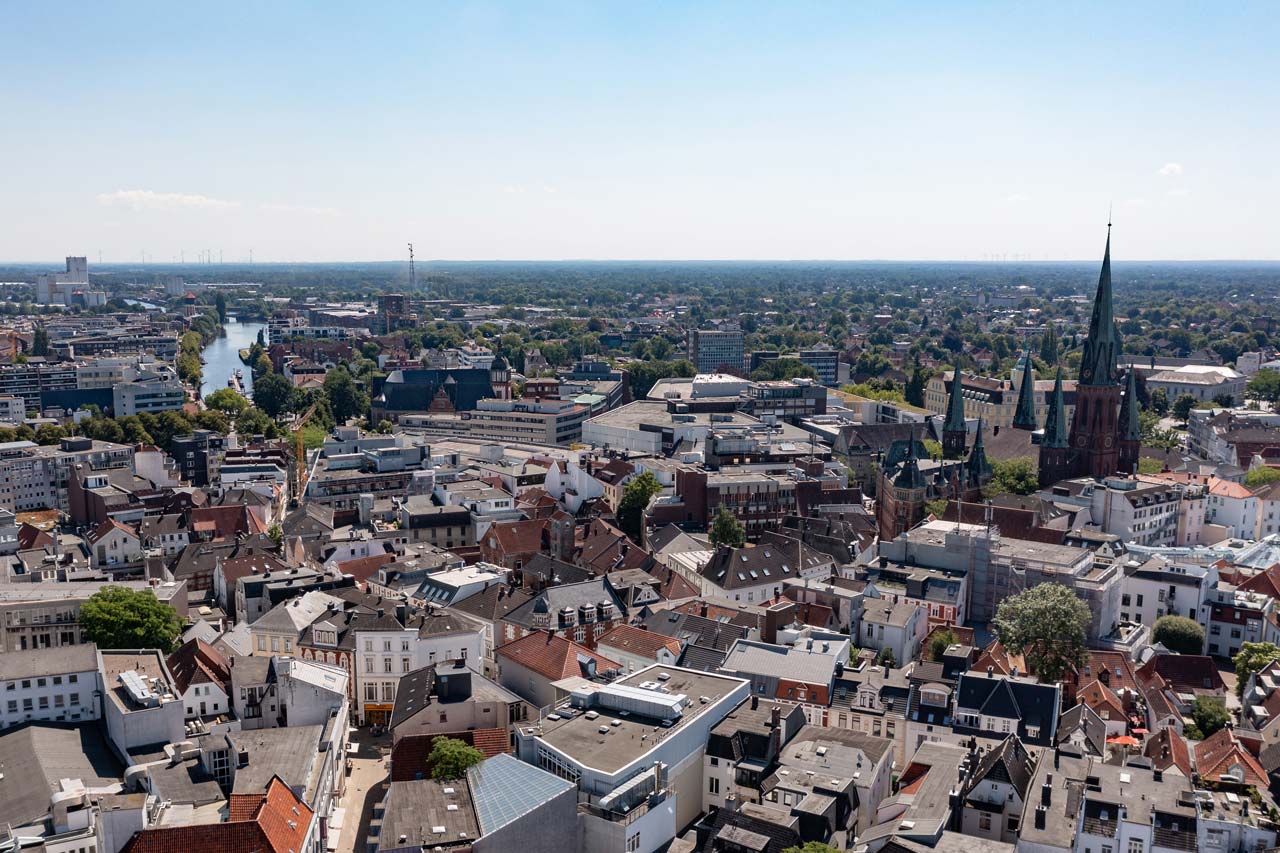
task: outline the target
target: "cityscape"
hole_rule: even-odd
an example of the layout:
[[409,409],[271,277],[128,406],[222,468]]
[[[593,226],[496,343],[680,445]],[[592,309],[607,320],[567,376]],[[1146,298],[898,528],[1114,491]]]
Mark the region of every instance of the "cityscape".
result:
[[[12,172],[0,221],[0,853],[1101,853],[1280,851],[1280,266],[1274,225],[1275,9],[1098,8],[1107,32],[1079,12],[1018,7],[782,8],[714,4],[638,9],[500,4],[338,10],[324,4],[215,11],[134,7],[18,8],[0,11],[0,57],[22,128],[70,128],[0,139]],[[1124,48],[1141,27],[1144,55]]]

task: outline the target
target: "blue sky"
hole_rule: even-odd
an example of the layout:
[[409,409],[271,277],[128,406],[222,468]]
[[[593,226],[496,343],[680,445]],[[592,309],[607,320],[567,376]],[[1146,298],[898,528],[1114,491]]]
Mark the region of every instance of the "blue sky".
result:
[[1101,251],[1108,205],[1114,204],[1116,259],[1280,259],[1280,50],[1280,8],[1273,4],[659,3],[413,3],[95,4],[67,2],[0,6],[0,163],[0,260],[42,260],[82,253],[108,261],[171,260],[206,248],[232,259],[327,261],[400,258],[409,240],[425,258],[1094,259]]

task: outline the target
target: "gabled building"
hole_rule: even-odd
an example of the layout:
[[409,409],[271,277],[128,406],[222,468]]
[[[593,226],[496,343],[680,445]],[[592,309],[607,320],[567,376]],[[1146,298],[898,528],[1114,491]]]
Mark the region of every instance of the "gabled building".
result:
[[955,731],[962,735],[981,735],[989,737],[1016,734],[1023,743],[1039,746],[1049,746],[1055,743],[1056,728],[1061,711],[1061,689],[1058,683],[1044,684],[1024,677],[996,675],[989,671],[965,673],[959,677],[955,702]]
[[966,835],[1012,844],[1016,843],[1022,814],[1036,767],[1036,760],[1015,734],[1010,734],[997,745],[981,753],[978,765],[965,782],[961,792],[962,801],[960,831]]

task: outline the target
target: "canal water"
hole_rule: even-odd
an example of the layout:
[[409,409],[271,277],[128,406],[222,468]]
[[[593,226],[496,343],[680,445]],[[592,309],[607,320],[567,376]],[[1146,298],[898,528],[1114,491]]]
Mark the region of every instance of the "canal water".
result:
[[202,375],[201,398],[206,397],[217,389],[228,387],[227,380],[238,369],[242,369],[245,392],[252,394],[252,370],[240,360],[239,349],[249,349],[257,339],[259,330],[266,334],[266,323],[241,322],[232,316],[224,325],[225,334],[215,340],[203,350],[204,365]]

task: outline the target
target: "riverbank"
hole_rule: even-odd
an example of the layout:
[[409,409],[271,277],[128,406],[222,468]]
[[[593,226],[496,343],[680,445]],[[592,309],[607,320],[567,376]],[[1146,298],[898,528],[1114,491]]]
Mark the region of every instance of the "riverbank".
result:
[[205,364],[203,371],[200,393],[202,399],[218,389],[236,386],[227,382],[236,377],[236,371],[240,371],[244,394],[251,397],[253,388],[253,373],[242,356],[242,352],[246,353],[256,341],[260,331],[265,334],[266,324],[257,322],[244,322],[235,317],[229,317],[222,328],[224,333],[212,341],[203,349],[202,354]]

